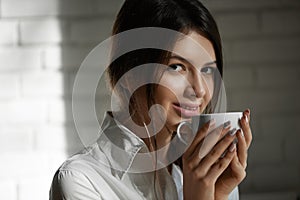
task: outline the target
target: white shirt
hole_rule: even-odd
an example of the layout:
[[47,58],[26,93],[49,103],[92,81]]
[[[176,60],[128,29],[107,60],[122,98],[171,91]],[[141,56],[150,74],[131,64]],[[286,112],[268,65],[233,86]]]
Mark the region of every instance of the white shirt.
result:
[[[168,172],[166,168],[158,169],[156,173],[152,171],[140,173],[133,173],[139,169],[141,162],[136,162],[138,153],[148,152],[148,148],[142,140],[124,126],[117,125],[110,115],[107,114],[102,125],[103,132],[95,144],[87,148],[65,161],[55,174],[50,191],[50,200],[58,200],[62,199],[71,200],[99,200],[103,199],[108,200],[128,200],[161,199],[170,200],[183,199],[183,192],[182,188],[183,182],[183,175],[181,169],[175,164],[172,165],[172,175]],[[237,187],[230,195],[229,200],[239,200]],[[148,165],[147,160],[143,164]]]

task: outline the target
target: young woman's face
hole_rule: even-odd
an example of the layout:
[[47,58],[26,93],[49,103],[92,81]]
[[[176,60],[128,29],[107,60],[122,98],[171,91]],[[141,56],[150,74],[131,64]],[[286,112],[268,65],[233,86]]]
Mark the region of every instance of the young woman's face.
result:
[[174,130],[181,121],[190,119],[193,116],[202,113],[212,98],[214,86],[214,74],[217,70],[215,53],[214,52],[213,46],[209,40],[195,32],[191,32],[188,36],[193,39],[196,43],[192,43],[190,39],[184,38],[177,41],[174,47],[173,52],[169,61],[166,68],[163,73],[159,86],[157,87],[154,99],[156,103],[162,105],[166,112],[167,122],[166,121],[168,127]]

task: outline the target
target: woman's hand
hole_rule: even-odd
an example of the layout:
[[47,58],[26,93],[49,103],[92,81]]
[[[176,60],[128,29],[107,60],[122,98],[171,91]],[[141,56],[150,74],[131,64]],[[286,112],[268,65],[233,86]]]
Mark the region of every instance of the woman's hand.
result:
[[218,179],[215,186],[215,200],[222,199],[227,199],[232,190],[245,178],[246,174],[245,170],[247,165],[247,152],[252,140],[252,135],[250,125],[249,126],[250,120],[250,110],[248,109],[243,112],[243,116],[241,120],[240,119],[241,130],[238,130],[236,134],[238,141],[237,150],[238,151],[234,152],[233,158],[228,168],[222,174]]
[[[225,136],[222,140],[220,140],[230,129],[230,125],[224,128],[222,127],[217,128],[208,135],[215,134],[214,142],[208,141],[206,144],[205,138],[210,128],[214,124],[211,122],[205,124],[198,132],[193,141],[182,157],[183,165],[183,191],[185,200],[199,200],[203,199],[206,200],[210,200],[215,199],[216,183],[219,178],[233,161],[235,155],[236,150],[236,146],[232,144],[235,137],[232,133]],[[224,157],[220,158],[227,148],[229,150]],[[207,155],[202,151],[209,152]],[[208,146],[213,147],[211,150]]]

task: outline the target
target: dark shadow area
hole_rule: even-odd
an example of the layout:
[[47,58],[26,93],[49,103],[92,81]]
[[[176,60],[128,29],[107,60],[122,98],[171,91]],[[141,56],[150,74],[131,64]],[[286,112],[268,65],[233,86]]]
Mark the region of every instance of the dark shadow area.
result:
[[[66,1],[62,1],[59,6],[62,24],[63,22],[65,24],[67,29],[66,33],[61,44],[61,70],[64,76],[64,94],[63,98],[65,110],[65,120],[64,124],[65,128],[66,152],[68,156],[72,155],[82,149],[86,146],[95,142],[99,134],[97,131],[99,129],[92,124],[88,118],[82,123],[80,125],[80,131],[78,132],[75,127],[72,110],[72,95],[74,79],[79,68],[84,59],[89,53],[93,49],[101,42],[109,37],[111,32],[112,22],[122,1],[116,1],[110,2],[109,0],[101,1],[87,0],[89,1],[76,1],[72,2]],[[108,110],[110,102],[110,96],[106,86],[105,76],[100,77],[95,100],[95,108],[97,113],[99,124],[101,124],[105,111]],[[80,93],[81,104],[77,105],[82,112],[82,119],[89,115],[86,109],[86,100],[89,96],[84,88],[85,88],[84,84]],[[99,63],[94,63],[90,72],[92,74],[83,74],[87,81],[89,80],[89,76],[93,74],[93,70],[97,70],[102,67],[100,57],[99,58]]]

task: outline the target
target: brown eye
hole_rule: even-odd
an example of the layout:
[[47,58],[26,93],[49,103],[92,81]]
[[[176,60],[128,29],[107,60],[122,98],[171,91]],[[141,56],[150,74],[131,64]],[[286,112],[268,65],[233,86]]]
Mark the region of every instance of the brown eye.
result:
[[184,66],[181,64],[171,64],[170,66],[169,64],[168,71],[174,71],[179,72],[184,70]]

